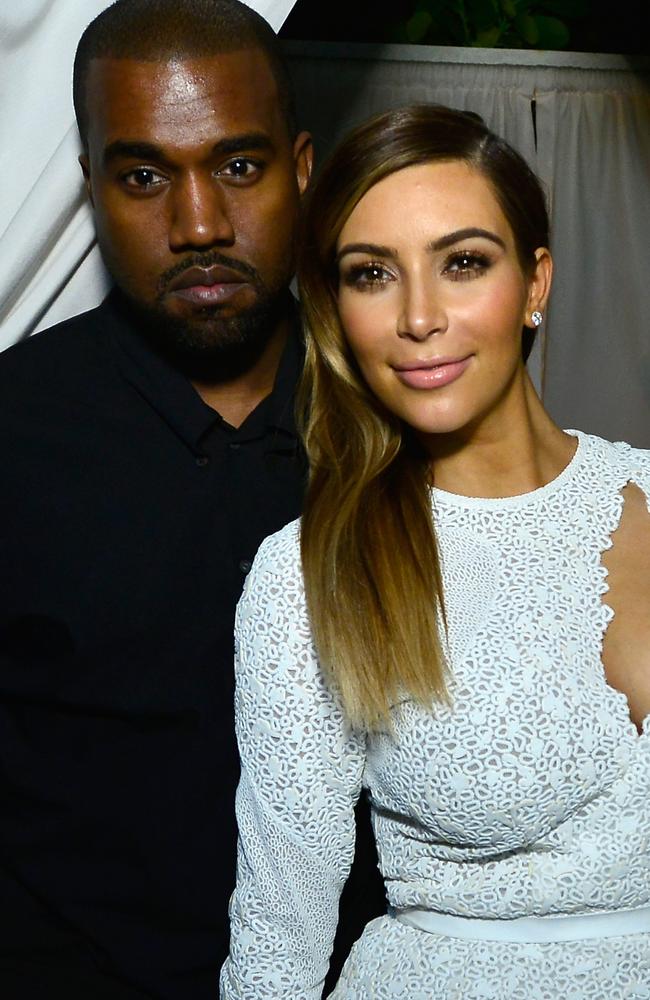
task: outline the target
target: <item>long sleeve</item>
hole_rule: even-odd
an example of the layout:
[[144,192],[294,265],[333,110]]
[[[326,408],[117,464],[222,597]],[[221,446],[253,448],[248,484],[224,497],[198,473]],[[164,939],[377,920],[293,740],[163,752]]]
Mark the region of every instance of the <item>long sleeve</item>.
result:
[[237,887],[231,902],[231,953],[220,974],[222,1000],[316,1000],[320,997],[336,928],[339,896],[352,863],[354,844],[354,806],[360,792],[365,756],[365,740],[347,727],[336,696],[323,679],[312,644],[300,569],[298,526],[295,522],[262,543],[236,614],[236,690],[235,713],[242,768],[237,797],[239,833]]

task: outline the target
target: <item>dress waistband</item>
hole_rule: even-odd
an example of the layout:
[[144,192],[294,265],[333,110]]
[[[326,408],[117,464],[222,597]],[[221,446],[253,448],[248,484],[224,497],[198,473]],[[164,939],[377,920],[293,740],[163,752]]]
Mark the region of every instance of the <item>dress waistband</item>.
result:
[[415,907],[392,911],[391,915],[401,923],[429,933],[470,940],[500,941],[526,943],[561,942],[594,938],[603,938],[650,932],[650,905],[635,909],[574,915],[521,917],[508,919],[463,917]]

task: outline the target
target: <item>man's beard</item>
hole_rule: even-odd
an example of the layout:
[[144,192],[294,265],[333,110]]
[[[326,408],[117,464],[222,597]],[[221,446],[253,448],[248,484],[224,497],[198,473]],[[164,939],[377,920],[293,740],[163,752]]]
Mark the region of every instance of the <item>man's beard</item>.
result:
[[[161,277],[159,294],[153,303],[144,303],[125,293],[131,307],[137,315],[139,331],[154,350],[190,379],[211,383],[227,382],[250,369],[260,357],[287,312],[290,293],[286,287],[270,290],[265,286],[256,270],[249,265],[224,256],[215,251],[191,256]],[[216,264],[237,270],[256,291],[255,303],[235,315],[223,316],[223,306],[208,306],[195,310],[191,316],[183,318],[170,315],[163,305],[165,290],[170,280],[182,271],[194,266],[206,268]]]

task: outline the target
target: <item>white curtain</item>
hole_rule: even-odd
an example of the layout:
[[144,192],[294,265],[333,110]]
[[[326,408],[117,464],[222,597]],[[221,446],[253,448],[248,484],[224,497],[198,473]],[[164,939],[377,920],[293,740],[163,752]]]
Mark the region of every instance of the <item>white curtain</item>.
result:
[[633,68],[620,56],[395,46],[349,46],[291,42],[285,46],[296,85],[302,122],[315,132],[317,158],[321,160],[342,132],[371,114],[414,102],[437,102],[477,112],[525,156],[546,187],[550,202],[556,275],[547,319],[528,366],[554,419],[566,427],[576,427],[611,438],[627,440],[640,447],[650,447],[650,279],[650,63]]
[[[87,205],[78,164],[79,142],[74,119],[71,92],[72,66],[76,44],[85,27],[112,0],[0,0],[0,350],[40,329],[95,306],[103,298],[109,284],[96,247],[91,214]],[[295,0],[256,0],[250,3],[277,31],[293,6]]]
[[542,90],[537,94],[538,164],[551,189],[556,275],[550,310],[544,369],[544,400],[557,421],[565,426],[574,424],[615,440],[624,440],[650,448],[650,127],[650,77],[585,70],[577,80],[575,71],[564,71],[559,87]]

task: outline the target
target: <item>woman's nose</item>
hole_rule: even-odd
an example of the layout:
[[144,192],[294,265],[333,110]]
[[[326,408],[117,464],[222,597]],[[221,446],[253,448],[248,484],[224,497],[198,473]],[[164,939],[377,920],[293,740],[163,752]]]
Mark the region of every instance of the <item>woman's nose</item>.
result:
[[449,323],[443,299],[444,294],[436,285],[431,276],[418,276],[405,281],[403,288],[402,306],[397,327],[398,336],[419,341],[423,341],[433,334],[445,332]]

